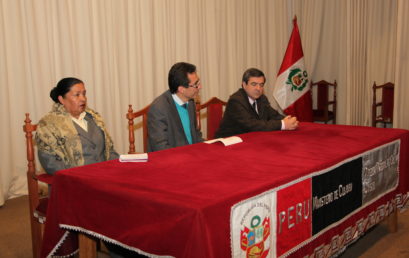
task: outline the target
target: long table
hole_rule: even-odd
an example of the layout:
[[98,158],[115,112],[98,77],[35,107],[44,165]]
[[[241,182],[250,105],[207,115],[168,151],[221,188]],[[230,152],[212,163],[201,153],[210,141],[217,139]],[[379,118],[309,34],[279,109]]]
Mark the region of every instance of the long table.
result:
[[409,165],[408,158],[409,134],[407,130],[305,123],[301,123],[300,129],[293,131],[257,132],[240,135],[244,142],[226,147],[222,143],[207,144],[203,143],[150,153],[148,163],[122,163],[116,160],[59,171],[54,178],[48,210],[42,252],[43,257],[53,254],[67,254],[73,251],[76,238],[74,232],[80,232],[121,246],[151,257],[250,257],[255,254],[264,257],[295,256],[327,256],[339,252],[370,228],[407,201],[409,186]]

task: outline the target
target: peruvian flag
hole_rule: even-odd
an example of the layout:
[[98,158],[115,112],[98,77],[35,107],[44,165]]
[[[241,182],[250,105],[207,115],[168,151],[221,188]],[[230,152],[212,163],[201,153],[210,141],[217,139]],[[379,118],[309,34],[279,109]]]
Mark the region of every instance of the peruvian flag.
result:
[[304,58],[296,16],[293,21],[293,28],[290,40],[278,74],[273,94],[279,105],[287,115],[296,116],[299,121],[303,121],[312,122],[312,102],[310,89],[307,71],[305,69],[304,62]]

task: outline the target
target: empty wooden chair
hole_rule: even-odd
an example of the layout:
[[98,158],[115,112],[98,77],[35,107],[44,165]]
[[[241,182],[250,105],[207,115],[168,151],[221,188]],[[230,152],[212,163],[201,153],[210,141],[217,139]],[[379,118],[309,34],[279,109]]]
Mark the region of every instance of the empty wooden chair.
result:
[[[373,87],[373,92],[372,115],[372,127],[376,127],[377,123],[383,123],[384,127],[388,124],[393,124],[393,119],[394,97],[394,84],[390,82],[380,85],[376,85],[376,82],[374,82]],[[381,101],[377,102],[377,90],[381,89]]]
[[135,147],[134,126],[134,119],[138,117],[142,116],[142,122],[143,144],[143,150],[146,154],[147,150],[148,139],[147,118],[147,114],[149,110],[150,106],[150,105],[147,106],[139,111],[133,112],[132,105],[129,105],[128,114],[127,112],[126,117],[128,120],[129,142],[129,149],[128,153],[130,154],[134,154],[135,152]]
[[207,139],[209,140],[214,139],[215,134],[219,127],[223,114],[223,108],[226,104],[226,102],[221,100],[216,97],[214,97],[209,100],[203,104],[198,103],[196,106],[196,110],[197,126],[200,130],[201,129],[201,125],[200,112],[202,109],[207,109]]
[[48,202],[48,196],[40,196],[39,191],[38,181],[41,181],[51,185],[52,183],[52,176],[47,174],[38,174],[36,170],[35,159],[35,153],[33,139],[33,133],[37,128],[37,124],[32,124],[28,113],[26,113],[25,124],[23,127],[23,131],[25,132],[26,142],[27,159],[28,163],[27,176],[28,187],[30,219],[32,240],[33,257],[35,258],[40,257],[40,253],[42,241],[42,237],[44,228],[44,224],[46,220],[46,214]]
[[[313,121],[323,122],[326,123],[331,120],[333,121],[333,124],[336,124],[336,92],[337,84],[336,79],[333,84],[324,80],[315,83],[311,80],[311,91],[313,94],[313,87],[317,87],[316,91],[317,91],[316,99],[317,103],[317,108],[313,110]],[[329,88],[333,86],[333,92],[332,101],[329,97]],[[332,109],[328,108],[332,105]]]

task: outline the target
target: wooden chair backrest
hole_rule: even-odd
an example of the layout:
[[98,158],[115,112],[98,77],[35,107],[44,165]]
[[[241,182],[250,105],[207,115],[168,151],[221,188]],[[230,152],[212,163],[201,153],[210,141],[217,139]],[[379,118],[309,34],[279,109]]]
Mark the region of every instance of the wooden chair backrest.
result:
[[324,80],[320,80],[322,81],[315,82],[311,82],[311,86],[317,86],[317,108],[322,110],[327,108],[330,101],[329,96],[329,88],[330,86],[334,87],[333,95],[331,100],[336,102],[336,90],[337,84],[336,79],[333,84]]
[[37,124],[32,124],[28,113],[26,113],[25,123],[23,127],[23,131],[25,132],[26,144],[26,151],[28,164],[27,175],[29,202],[30,221],[31,225],[32,241],[33,257],[40,257],[40,251],[42,239],[41,225],[38,221],[34,216],[34,210],[38,207],[40,198],[38,188],[38,184],[36,172],[35,158],[33,138],[33,133],[37,128]]
[[[324,80],[320,80],[322,81],[315,82],[311,81],[311,92],[313,92],[313,87],[316,86],[317,88],[317,110],[321,111],[324,115],[324,120],[329,121],[327,120],[331,120],[329,116],[329,106],[332,105],[332,110],[334,118],[334,123],[336,123],[336,102],[337,104],[336,93],[337,84],[336,79],[333,84]],[[333,87],[333,93],[332,100],[330,100],[329,91],[329,87]]]
[[[387,123],[393,123],[393,119],[394,97],[394,83],[388,82],[384,84],[380,85],[376,85],[376,82],[374,82],[373,87],[373,92],[372,115],[372,125],[375,127],[378,122]],[[377,102],[377,90],[381,89],[382,97],[381,96],[382,101]],[[377,107],[381,107],[380,115],[377,115]]]
[[131,154],[137,153],[135,151],[135,146],[134,125],[134,119],[138,117],[142,116],[142,122],[143,144],[144,152],[147,152],[148,137],[147,120],[147,114],[149,110],[150,106],[150,105],[147,106],[139,111],[133,112],[132,105],[129,105],[129,108],[126,117],[128,120],[129,143],[129,149],[128,153]]
[[215,134],[219,127],[223,114],[223,108],[226,104],[226,102],[221,100],[216,97],[214,97],[209,100],[203,104],[197,103],[196,108],[196,112],[197,126],[200,130],[201,129],[201,125],[200,112],[202,109],[207,109],[207,139],[209,140],[214,139]]

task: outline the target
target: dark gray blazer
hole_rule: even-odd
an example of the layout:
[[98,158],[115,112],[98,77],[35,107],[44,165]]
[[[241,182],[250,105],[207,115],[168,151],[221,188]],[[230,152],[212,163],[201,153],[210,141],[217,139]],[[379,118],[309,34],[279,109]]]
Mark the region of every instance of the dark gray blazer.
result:
[[[170,91],[168,90],[155,99],[150,106],[148,113],[148,151],[150,152],[181,146],[187,145],[189,144],[183,129],[182,123],[180,118]],[[196,124],[195,104],[193,100],[190,100],[188,104],[188,109],[192,139],[192,144],[204,141],[203,140],[201,132],[197,129]]]
[[258,115],[256,112],[251,106],[247,94],[242,88],[229,97],[220,127],[216,133],[216,138],[224,137],[256,131],[262,131],[281,130],[281,120],[285,117],[272,108],[266,96],[262,95],[257,101]]
[[[88,132],[83,129],[74,122],[73,123],[77,131],[81,141],[84,161],[84,165],[96,163],[105,161],[105,137],[103,132],[95,123],[91,115],[87,114],[85,118],[88,124]],[[71,166],[66,166],[62,160],[55,156],[39,151],[38,153],[39,160],[41,164],[45,171],[49,174],[53,174],[60,170],[69,168]],[[118,153],[113,149],[110,154],[110,159],[116,159],[119,157]]]

